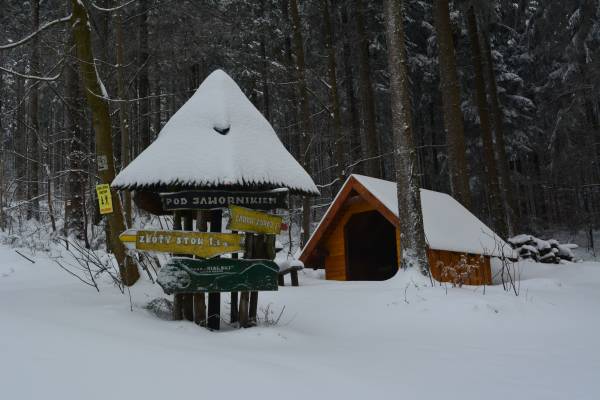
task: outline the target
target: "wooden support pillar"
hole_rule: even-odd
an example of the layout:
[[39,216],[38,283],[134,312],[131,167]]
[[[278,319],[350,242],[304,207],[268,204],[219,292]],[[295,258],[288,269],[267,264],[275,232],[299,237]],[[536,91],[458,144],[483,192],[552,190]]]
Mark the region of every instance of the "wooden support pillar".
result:
[[258,293],[257,291],[253,291],[251,292],[250,293],[250,298],[248,322],[249,326],[256,326],[257,324],[257,311],[258,297]]
[[206,297],[204,293],[195,293],[194,296],[194,322],[198,325],[205,327],[207,326],[207,310]]
[[[221,297],[219,292],[215,292],[213,293],[209,293],[208,298],[208,306],[207,327],[212,330],[220,330],[220,315]],[[210,225],[210,232],[222,232],[222,210],[218,209],[210,210],[210,217],[209,221]]]
[[[182,294],[174,294],[172,315],[174,320],[182,320],[184,316],[183,307],[184,302]],[[182,230],[182,211],[175,211],[173,218],[173,230]]]
[[292,286],[296,286],[295,287],[299,286],[298,277],[298,272],[297,270],[293,270],[290,272],[291,278],[291,279]]
[[191,294],[186,294],[188,293],[182,295],[181,300],[182,298],[182,302],[183,318],[186,320],[190,321],[194,321],[194,314],[193,295]]
[[[235,323],[239,321],[238,296],[239,298],[238,292],[231,292],[230,295],[231,295],[230,300],[230,323]],[[231,255],[233,259],[238,259],[238,255],[239,254],[235,253]],[[238,232],[236,231],[232,231],[232,233],[237,234]]]
[[[182,303],[183,314],[183,318],[189,321],[194,321],[194,296],[191,294],[184,294],[181,299]],[[193,211],[181,211],[183,222],[182,229],[188,231],[193,231]],[[190,257],[192,255],[184,255]]]
[[[195,323],[201,326],[206,326],[207,322],[207,318],[206,315],[207,311],[206,302],[206,297],[204,293],[195,293],[194,296],[194,319]],[[208,232],[208,222],[209,216],[207,211],[198,211],[196,217],[196,230],[202,232]]]
[[249,326],[248,322],[249,316],[249,292],[244,291],[240,293],[239,312],[239,318],[240,326],[245,328]]
[[230,323],[235,323],[239,321],[238,302],[238,292],[231,292],[230,316]]

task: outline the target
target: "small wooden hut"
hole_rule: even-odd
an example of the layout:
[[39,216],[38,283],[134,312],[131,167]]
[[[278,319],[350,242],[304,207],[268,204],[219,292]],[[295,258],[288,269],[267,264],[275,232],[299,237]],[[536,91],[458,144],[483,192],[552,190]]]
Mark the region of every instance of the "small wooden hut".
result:
[[[325,268],[326,280],[385,280],[397,273],[400,251],[400,239],[396,183],[359,175],[351,175],[347,180],[320,222],[317,228],[302,251],[300,259],[308,267]],[[503,257],[503,251],[513,253],[509,246],[489,228],[453,198],[447,194],[421,189],[421,198],[425,235],[428,247],[428,256],[433,278],[439,281],[453,281],[457,273],[462,274],[464,283],[473,285],[492,284],[490,257]]]

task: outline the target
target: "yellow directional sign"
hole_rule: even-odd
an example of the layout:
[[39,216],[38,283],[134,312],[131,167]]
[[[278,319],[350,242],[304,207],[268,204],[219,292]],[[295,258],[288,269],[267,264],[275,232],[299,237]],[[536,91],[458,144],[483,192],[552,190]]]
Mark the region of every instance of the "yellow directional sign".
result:
[[173,231],[141,230],[137,231],[129,230],[122,233],[120,236],[121,241],[129,248],[135,248],[136,250],[182,254],[189,254],[204,258],[210,258],[222,254],[240,252],[244,251],[244,236],[239,234],[223,233],[214,233],[183,231]]
[[279,234],[281,230],[283,217],[271,215],[266,213],[232,205],[229,207],[230,211],[230,219],[227,228],[234,231],[252,232],[262,234]]
[[113,213],[113,209],[111,193],[109,184],[101,184],[96,186],[96,189],[98,198],[100,214],[104,215],[105,214],[109,214]]

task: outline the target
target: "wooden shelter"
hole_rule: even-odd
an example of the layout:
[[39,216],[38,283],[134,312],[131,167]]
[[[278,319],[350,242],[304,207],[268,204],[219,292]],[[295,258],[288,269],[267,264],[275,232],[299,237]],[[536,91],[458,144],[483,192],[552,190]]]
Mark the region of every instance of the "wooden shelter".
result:
[[[301,253],[300,259],[308,267],[325,268],[326,280],[384,280],[392,277],[397,271],[399,265],[400,241],[396,187],[396,183],[359,175],[351,175],[334,200]],[[421,197],[425,234],[428,247],[428,256],[433,278],[439,281],[454,281],[457,274],[461,274],[463,283],[473,285],[492,284],[490,257],[503,257],[505,252],[513,253],[509,246],[490,229],[453,198],[447,194],[421,189]]]
[[[193,230],[214,234],[223,233],[223,210],[234,204],[267,210],[279,208],[278,194],[283,192],[308,196],[318,195],[319,191],[310,176],[286,149],[269,123],[244,94],[237,84],[224,71],[216,70],[206,78],[195,93],[170,119],[153,142],[115,177],[112,188],[135,191],[134,199],[139,207],[158,216],[173,212],[173,229],[187,231],[188,238]],[[193,320],[212,329],[219,329],[221,289],[208,290],[208,308],[206,306],[204,291],[174,292],[173,318]],[[275,256],[275,235],[248,229],[244,234],[244,260],[272,260]],[[238,292],[231,291],[231,322],[240,322],[243,327],[256,316],[258,292],[241,291],[238,313]],[[171,260],[173,270],[200,264],[194,259],[185,261]],[[238,274],[247,281],[249,276],[243,271]],[[234,261],[230,259],[227,269],[233,268]],[[205,259],[206,254],[193,253]],[[183,254],[190,259],[193,254]],[[238,235],[239,228],[231,235]]]

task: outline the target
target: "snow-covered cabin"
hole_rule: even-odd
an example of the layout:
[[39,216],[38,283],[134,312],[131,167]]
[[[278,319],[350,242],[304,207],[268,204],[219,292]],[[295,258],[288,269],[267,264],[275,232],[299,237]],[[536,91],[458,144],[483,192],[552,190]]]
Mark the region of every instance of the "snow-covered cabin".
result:
[[[351,175],[339,192],[301,253],[300,259],[307,267],[324,268],[328,280],[386,280],[396,273],[399,264],[400,242],[396,183],[359,175]],[[448,267],[453,268],[462,265],[475,265],[465,283],[475,285],[491,283],[490,257],[512,256],[512,249],[488,227],[458,202],[447,194],[421,189],[421,199],[425,236],[428,247],[428,256],[433,277],[440,282],[450,280]]]
[[163,128],[154,142],[116,176],[112,184],[113,188],[150,192],[164,192],[200,188],[257,190],[287,188],[293,193],[312,195],[319,193],[311,177],[284,147],[270,124],[244,94],[237,84],[223,70],[216,70],[209,75],[190,99],[177,111]]

